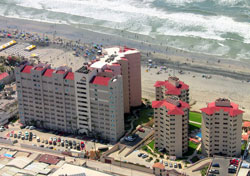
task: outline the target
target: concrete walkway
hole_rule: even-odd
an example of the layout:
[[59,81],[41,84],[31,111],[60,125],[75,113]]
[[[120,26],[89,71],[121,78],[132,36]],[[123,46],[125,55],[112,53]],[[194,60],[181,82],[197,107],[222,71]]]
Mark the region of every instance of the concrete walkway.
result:
[[200,143],[192,155],[189,156],[187,160],[188,162],[192,163],[191,159],[195,156],[197,155],[197,153],[201,147],[201,143]]
[[201,125],[201,123],[199,122],[197,122],[189,120],[189,122],[194,124]]

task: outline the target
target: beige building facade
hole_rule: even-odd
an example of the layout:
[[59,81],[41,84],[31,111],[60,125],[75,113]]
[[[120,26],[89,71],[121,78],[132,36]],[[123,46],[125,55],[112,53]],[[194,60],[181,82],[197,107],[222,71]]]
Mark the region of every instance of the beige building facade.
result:
[[178,79],[180,78],[174,77],[169,77],[168,80],[164,81],[157,81],[154,86],[155,88],[156,101],[157,100],[162,100],[169,96],[173,96],[177,97],[181,100],[187,103],[189,103],[189,86],[183,82]]
[[243,111],[239,109],[237,104],[234,103],[227,99],[221,98],[214,101],[216,102],[209,103],[207,107],[201,109],[202,113],[202,153],[207,156],[220,155],[232,157],[233,156],[240,156],[241,152],[241,145],[242,121]]
[[100,69],[102,70],[102,74],[109,75],[122,75],[123,79],[123,92],[124,110],[125,114],[130,112],[130,107],[134,107],[142,105],[141,104],[141,100],[142,96],[141,91],[141,59],[140,52],[137,50],[133,48],[123,47],[113,47],[111,48],[106,48],[103,52],[103,54],[94,61],[93,60],[91,66],[89,67]]
[[34,66],[30,65],[23,65],[15,68],[16,81],[18,94],[18,98],[20,119],[23,124],[33,124],[45,128],[68,132],[76,132],[83,134],[97,136],[112,141],[117,141],[124,133],[124,113],[130,113],[130,107],[141,105],[141,81],[140,52],[136,49],[124,47],[115,47],[111,48],[106,48],[97,59],[83,64],[79,69],[74,72],[69,67],[60,67],[53,70],[50,65],[40,64]]
[[172,97],[167,97],[165,100],[155,101],[152,102],[152,106],[154,109],[154,116],[155,124],[154,128],[155,132],[155,147],[159,149],[165,149],[168,154],[172,156],[181,157],[188,151],[188,129],[189,109],[189,105],[185,102],[175,99]]
[[74,76],[70,69],[66,67],[61,67],[57,69],[51,69],[49,65],[40,64],[35,66],[28,65],[24,65],[15,68],[16,79],[18,98],[20,121],[24,124],[35,125],[46,128],[51,129],[68,132],[73,132],[77,128],[77,124],[75,102]]

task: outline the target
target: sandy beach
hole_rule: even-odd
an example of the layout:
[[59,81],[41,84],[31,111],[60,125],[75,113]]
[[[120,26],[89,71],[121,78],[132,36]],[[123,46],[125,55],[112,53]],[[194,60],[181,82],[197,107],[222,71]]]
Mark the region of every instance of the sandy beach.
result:
[[[132,33],[124,33],[124,37],[118,36],[111,36],[106,34],[102,34],[79,28],[61,24],[53,24],[1,17],[0,18],[0,29],[14,29],[23,30],[27,32],[51,35],[56,31],[56,35],[69,40],[81,40],[81,42],[92,44],[95,43],[103,44],[104,46],[123,45],[136,48],[142,51],[142,96],[151,100],[154,100],[154,83],[158,80],[166,80],[170,76],[175,75],[190,86],[190,96],[192,105],[191,110],[197,111],[201,108],[206,106],[207,103],[221,97],[228,98],[238,104],[245,113],[243,117],[244,120],[250,120],[250,58],[243,60],[228,60],[212,56],[190,53],[165,46],[150,44],[148,37],[138,36],[139,40],[135,40],[131,39]],[[35,51],[41,54],[40,61],[50,63],[54,67],[63,65],[67,65],[74,70],[85,61],[82,57],[77,57],[73,56],[72,51],[63,50],[54,46],[50,48],[39,48]],[[146,73],[146,66],[148,59],[152,59],[154,64],[158,66],[157,68],[152,68]],[[161,74],[157,74],[162,64],[168,68],[166,72],[162,70]],[[203,75],[207,75],[211,76],[211,79],[207,79],[201,76]],[[183,75],[177,72],[183,70]],[[130,37],[126,37],[125,35],[130,35]]]

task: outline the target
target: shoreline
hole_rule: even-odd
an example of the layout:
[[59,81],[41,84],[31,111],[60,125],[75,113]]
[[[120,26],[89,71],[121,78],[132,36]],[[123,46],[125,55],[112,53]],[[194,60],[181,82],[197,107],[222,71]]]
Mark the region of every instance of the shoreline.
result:
[[[150,36],[137,35],[142,39],[141,40],[131,39],[124,37],[116,35],[112,35],[90,31],[91,30],[79,28],[65,24],[57,24],[41,22],[36,21],[4,17],[0,15],[0,21],[4,21],[0,25],[0,29],[10,27],[9,29],[16,29],[17,25],[19,30],[23,30],[29,32],[51,35],[56,31],[56,36],[58,36],[70,40],[80,40],[85,43],[89,44],[96,43],[102,43],[103,45],[110,46],[125,45],[131,47],[136,48],[141,51],[142,55],[142,60],[152,59],[158,62],[165,62],[174,68],[178,67],[185,70],[190,71],[195,71],[200,72],[207,70],[211,71],[206,74],[213,74],[214,70],[216,75],[221,75],[237,79],[248,80],[250,79],[250,59],[240,60],[225,59],[211,55],[211,56],[203,54],[197,53],[193,53],[178,49],[166,46],[162,46],[153,44],[146,42]],[[127,32],[130,36],[136,34]],[[168,60],[169,57],[174,57],[175,59]],[[239,76],[235,76],[235,74],[239,74]],[[140,41],[144,39],[144,42]],[[147,56],[150,52],[151,54]]]
[[[219,59],[213,56],[190,53],[183,51],[165,47],[125,38],[119,36],[100,33],[63,24],[57,24],[40,22],[4,17],[0,16],[0,20],[4,22],[0,24],[0,29],[7,29],[8,26],[13,29],[18,26],[18,29],[27,32],[50,35],[51,37],[56,29],[56,36],[68,40],[79,40],[84,43],[88,44],[101,43],[105,46],[110,46],[125,45],[129,47],[136,48],[141,51],[141,56],[142,96],[151,100],[154,100],[154,93],[155,91],[153,85],[156,80],[167,80],[167,76],[176,76],[186,83],[190,85],[190,92],[191,100],[197,103],[190,109],[196,111],[200,111],[199,109],[206,106],[206,103],[213,101],[218,98],[223,97],[228,98],[238,104],[245,111],[244,120],[250,120],[250,82],[250,59],[241,61],[225,59]],[[40,49],[46,53],[64,53],[63,57],[54,56],[55,59],[49,59],[47,54],[40,61],[51,63],[53,67],[56,67],[67,63],[69,67],[76,68],[78,65],[83,63],[82,57],[75,58],[72,54],[73,51],[51,45],[53,46]],[[157,69],[152,68],[149,72],[146,72],[146,64],[149,59],[153,60],[153,65],[158,65]],[[165,73],[157,74],[159,67],[164,65],[168,67],[168,72]],[[202,75],[208,75],[212,77],[211,79],[205,79]],[[182,75],[177,71],[183,71]]]

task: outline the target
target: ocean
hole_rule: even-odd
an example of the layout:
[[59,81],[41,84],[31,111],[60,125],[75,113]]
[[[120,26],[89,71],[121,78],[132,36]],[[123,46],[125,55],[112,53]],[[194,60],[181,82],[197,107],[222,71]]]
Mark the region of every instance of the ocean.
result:
[[[146,41],[164,46],[168,46],[196,53],[202,53],[230,59],[250,59],[250,0],[0,0],[0,16],[19,18],[54,23],[60,23],[77,26],[80,28],[84,28],[99,32],[115,35],[119,35],[136,40],[143,40],[135,34],[149,36],[153,40]],[[135,35],[125,36],[124,32],[134,33]]]

